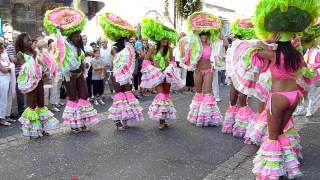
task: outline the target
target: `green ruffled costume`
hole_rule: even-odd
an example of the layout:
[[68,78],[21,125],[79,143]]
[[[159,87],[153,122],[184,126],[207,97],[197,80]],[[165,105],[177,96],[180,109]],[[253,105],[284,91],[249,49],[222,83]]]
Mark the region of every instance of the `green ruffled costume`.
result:
[[151,40],[155,42],[159,41],[165,38],[169,40],[170,43],[174,43],[177,42],[178,38],[178,36],[177,32],[173,29],[168,27],[156,20],[151,18],[144,18],[142,19],[141,28],[142,28],[141,33],[143,38],[146,38]]
[[[256,34],[259,39],[264,40],[271,38],[274,32],[280,32],[283,36],[287,35],[287,38],[282,40],[288,40],[288,38],[291,38],[294,33],[304,31],[305,27],[306,29],[314,19],[320,16],[320,0],[261,0],[256,7],[255,16],[253,21],[255,29]],[[274,21],[271,20],[274,19]]]
[[111,13],[105,13],[99,17],[99,23],[101,27],[104,32],[105,36],[113,41],[116,41],[121,38],[126,37],[126,38],[135,37],[136,35],[136,29],[132,26],[129,23],[118,16]]
[[252,39],[256,39],[258,37],[256,37],[254,28],[241,28],[239,25],[239,23],[240,19],[237,20],[231,24],[231,31],[233,35],[239,35],[243,38],[242,39],[248,40]]
[[[68,7],[60,7],[58,8],[54,8],[56,9],[46,11],[43,21],[43,24],[47,31],[50,33],[56,34],[58,30],[60,30],[63,36],[68,36],[71,34],[76,31],[82,31],[87,21],[87,19],[85,15],[82,11]],[[55,13],[60,13],[60,15],[56,15],[54,16]],[[76,14],[73,14],[73,18],[71,14],[73,12]],[[67,13],[70,13],[70,16],[67,15]],[[72,23],[67,21],[72,21]],[[62,27],[60,26],[65,25]]]
[[[203,32],[208,32],[210,33],[210,37],[212,42],[218,39],[220,34],[220,29],[222,25],[221,22],[221,20],[217,17],[209,13],[203,12],[196,12],[194,13],[188,17],[187,22],[187,27],[188,31],[193,33],[194,34],[199,34]],[[218,26],[214,28],[212,27],[206,27],[206,26],[194,28],[193,26],[192,28],[192,23],[193,19],[200,17],[201,16],[205,16],[212,20],[216,21],[217,25]]]

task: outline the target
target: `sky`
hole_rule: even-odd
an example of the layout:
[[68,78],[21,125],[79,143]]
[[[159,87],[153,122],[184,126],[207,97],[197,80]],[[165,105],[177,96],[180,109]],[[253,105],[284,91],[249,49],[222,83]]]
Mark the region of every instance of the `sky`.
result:
[[205,2],[219,6],[220,6],[232,9],[236,11],[237,15],[242,16],[251,16],[254,14],[254,10],[256,5],[259,1],[260,0],[205,0]]
[[[145,14],[149,10],[155,9],[159,11],[159,12],[163,12],[164,8],[163,1],[165,0],[105,0],[106,7],[102,10],[110,11],[126,19],[132,23],[136,23],[140,21],[140,20]],[[202,0],[206,3],[215,4],[215,5],[235,10],[238,16],[252,16],[254,12],[255,6],[259,0]],[[169,0],[170,4],[175,0]]]

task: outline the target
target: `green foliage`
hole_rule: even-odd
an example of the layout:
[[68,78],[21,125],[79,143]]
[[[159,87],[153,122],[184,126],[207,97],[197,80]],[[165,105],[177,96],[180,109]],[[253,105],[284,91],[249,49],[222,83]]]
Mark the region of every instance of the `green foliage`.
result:
[[203,10],[202,9],[202,0],[175,0],[176,11],[177,15],[183,19],[186,19],[187,17],[195,12]]

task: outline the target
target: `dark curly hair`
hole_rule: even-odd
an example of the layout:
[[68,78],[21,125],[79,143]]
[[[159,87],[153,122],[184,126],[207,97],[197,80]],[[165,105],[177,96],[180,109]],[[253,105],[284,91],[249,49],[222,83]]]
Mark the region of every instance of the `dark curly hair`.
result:
[[[28,50],[26,49],[25,49],[23,40],[27,37],[29,37],[29,34],[25,32],[21,33],[21,34],[17,36],[15,43],[15,46],[16,52],[24,52]],[[33,54],[33,50],[32,48],[30,50]]]
[[116,48],[116,51],[119,52],[123,49],[125,48],[125,42],[126,42],[128,38],[124,37],[120,37],[122,38],[119,38],[113,46],[117,47]]

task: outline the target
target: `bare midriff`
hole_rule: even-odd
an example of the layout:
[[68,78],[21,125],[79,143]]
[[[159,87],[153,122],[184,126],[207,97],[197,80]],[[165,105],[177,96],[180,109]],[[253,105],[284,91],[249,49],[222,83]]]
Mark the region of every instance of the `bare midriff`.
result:
[[210,60],[208,60],[200,59],[200,60],[197,64],[196,69],[201,70],[205,70],[213,68],[212,67]]
[[272,78],[272,83],[271,92],[288,92],[297,90],[297,86],[296,81],[295,79],[284,79]]

